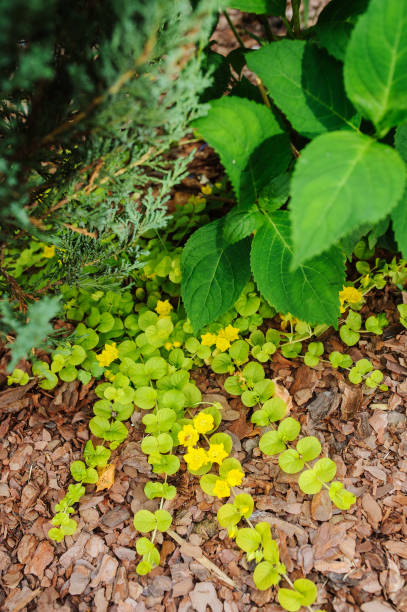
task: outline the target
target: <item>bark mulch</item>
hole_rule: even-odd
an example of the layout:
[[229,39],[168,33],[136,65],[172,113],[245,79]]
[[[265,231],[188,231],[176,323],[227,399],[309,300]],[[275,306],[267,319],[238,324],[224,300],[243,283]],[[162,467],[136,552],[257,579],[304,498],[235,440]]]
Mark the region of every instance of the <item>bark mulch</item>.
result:
[[[173,528],[178,541],[165,534],[156,538],[161,547],[161,564],[148,576],[140,578],[134,571],[138,560],[135,550],[136,533],[132,525],[132,514],[140,508],[157,509],[157,500],[147,501],[142,491],[145,483],[153,474],[139,446],[143,431],[137,412],[133,416],[128,440],[113,453],[116,467],[115,482],[111,490],[96,492],[91,484],[79,506],[79,531],[58,545],[46,539],[54,504],[63,496],[70,481],[69,464],[81,456],[81,451],[90,434],[87,426],[95,396],[91,388],[76,382],[62,384],[51,393],[32,385],[0,391],[0,459],[2,463],[0,482],[0,609],[9,612],[21,610],[56,611],[160,611],[205,612],[208,606],[214,612],[280,612],[273,589],[261,593],[253,587],[252,568],[225,532],[216,525],[216,512],[221,502],[203,494],[196,479],[183,470],[174,480],[180,494],[165,506],[174,516]],[[301,421],[303,435],[317,435],[325,453],[337,462],[338,476],[357,497],[357,505],[345,513],[333,508],[325,490],[312,498],[299,492],[295,477],[280,472],[276,458],[265,458],[258,449],[259,431],[249,424],[247,411],[238,398],[229,397],[223,388],[224,377],[202,369],[193,374],[207,401],[221,401],[224,406],[224,428],[234,439],[233,455],[241,461],[247,476],[242,489],[256,499],[253,521],[269,521],[292,580],[305,574],[318,582],[319,606],[335,612],[385,612],[407,609],[407,440],[406,417],[407,385],[407,334],[396,323],[395,306],[401,295],[386,289],[370,299],[365,312],[385,312],[392,323],[383,336],[368,336],[349,351],[354,359],[366,357],[384,372],[389,391],[380,393],[349,384],[344,376],[324,363],[311,370],[299,360],[291,361],[277,354],[269,365],[271,374],[285,392],[291,406],[291,414]],[[344,350],[336,334],[327,332],[324,342],[327,350]],[[229,578],[228,585],[198,559],[203,555]]]

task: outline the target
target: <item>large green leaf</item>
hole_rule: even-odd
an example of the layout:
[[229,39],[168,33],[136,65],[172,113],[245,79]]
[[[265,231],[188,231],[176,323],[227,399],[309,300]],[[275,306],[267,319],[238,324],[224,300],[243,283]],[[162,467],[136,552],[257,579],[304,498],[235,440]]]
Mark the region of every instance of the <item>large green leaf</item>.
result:
[[222,163],[225,168],[240,203],[250,205],[255,202],[260,191],[272,178],[284,172],[288,165],[291,157],[288,135],[281,128],[270,109],[255,102],[232,96],[228,96],[213,102],[207,115],[197,120],[193,124],[197,131],[215,150],[219,155]]
[[295,129],[300,133],[310,138],[328,131],[346,128],[357,129],[359,122],[354,108],[345,95],[342,72],[342,65],[316,45],[296,40],[284,40],[266,46],[247,55],[248,66],[262,79],[275,103],[281,109]]
[[224,0],[224,7],[236,8],[246,12],[260,14],[265,14],[279,16],[285,16],[286,0]]
[[245,239],[228,246],[223,237],[223,220],[217,220],[197,230],[190,238],[185,245],[182,256],[182,296],[188,316],[194,329],[197,331],[229,309],[239,297],[250,276],[249,255],[250,239]]
[[339,249],[334,247],[325,254],[313,259],[293,272],[291,270],[293,250],[291,245],[289,212],[285,211],[276,211],[271,216],[267,215],[267,221],[257,232],[253,241],[251,256],[251,264],[254,277],[259,289],[266,299],[280,312],[285,313],[289,312],[300,319],[313,323],[323,323],[336,326],[339,313],[339,301],[338,294],[343,284],[345,276],[344,258]]
[[395,207],[402,195],[405,181],[405,169],[404,164],[398,153],[388,146],[378,143],[371,138],[362,134],[343,131],[319,136],[306,146],[297,162],[291,185],[291,217],[293,225],[293,240],[295,252],[293,264],[297,266],[303,262],[325,251],[332,245],[365,223],[372,225],[384,217]]
[[[392,213],[392,221],[395,237],[403,257],[407,258],[407,186],[400,201]],[[395,137],[395,144],[396,148],[406,164],[407,164],[407,122],[397,129]]]
[[390,128],[407,120],[407,0],[370,0],[369,6],[365,14],[361,16],[353,31],[346,53],[345,68],[345,86],[349,97],[357,108],[374,123],[380,135],[384,136]]
[[317,25],[313,29],[316,39],[332,56],[341,61],[344,61],[346,49],[355,22],[360,13],[364,12],[368,4],[368,0],[354,0],[351,2],[345,2],[342,0],[331,0],[323,10],[319,16]]

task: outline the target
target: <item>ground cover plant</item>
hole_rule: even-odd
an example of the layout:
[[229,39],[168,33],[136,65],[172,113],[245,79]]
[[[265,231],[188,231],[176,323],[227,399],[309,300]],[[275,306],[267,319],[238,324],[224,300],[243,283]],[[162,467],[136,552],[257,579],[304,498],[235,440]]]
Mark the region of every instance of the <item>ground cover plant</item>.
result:
[[[159,565],[158,533],[172,533],[172,517],[167,504],[176,498],[179,475],[183,469],[199,480],[203,494],[226,502],[217,509],[218,525],[244,554],[257,588],[263,592],[276,586],[276,599],[285,611],[315,610],[319,597],[315,583],[304,575],[291,580],[268,522],[257,520],[254,498],[245,491],[245,467],[235,456],[232,437],[223,431],[221,403],[204,401],[192,375],[198,368],[223,376],[224,390],[241,401],[259,434],[259,448],[265,461],[273,456],[283,474],[296,475],[295,486],[311,497],[325,489],[338,510],[352,509],[357,499],[337,475],[338,467],[316,435],[301,436],[301,422],[291,415],[290,399],[268,369],[274,355],[300,360],[311,369],[325,363],[367,392],[388,392],[380,367],[356,352],[326,349],[324,333],[333,326],[343,344],[351,349],[364,337],[381,337],[390,323],[384,311],[366,316],[368,294],[392,286],[402,290],[407,278],[407,262],[390,252],[404,249],[405,118],[403,35],[399,26],[407,15],[406,3],[359,2],[345,9],[335,0],[328,4],[315,27],[301,29],[299,2],[292,2],[293,19],[285,19],[285,1],[223,2],[223,6],[258,13],[266,36],[259,49],[248,52],[229,19],[242,48],[225,60],[198,45],[199,65],[212,66],[203,82],[207,86],[213,73],[214,84],[198,99],[198,87],[185,119],[218,153],[229,180],[206,185],[168,218],[163,207],[171,186],[184,176],[188,156],[180,164],[170,156],[151,161],[138,148],[136,157],[102,171],[106,158],[84,169],[84,185],[73,180],[62,189],[82,212],[68,228],[66,218],[42,217],[51,225],[28,230],[24,194],[21,201],[17,244],[3,249],[3,278],[10,284],[2,302],[2,326],[16,334],[7,385],[36,385],[47,392],[77,380],[97,395],[89,425],[92,436],[70,468],[73,482],[55,506],[49,538],[58,543],[77,532],[76,506],[90,485],[103,492],[114,485],[116,452],[129,436],[128,422],[135,413],[144,432],[141,446],[153,473],[143,489],[147,500],[160,499],[158,510],[140,509],[134,515],[138,575],[146,575]],[[367,85],[361,92],[362,50],[367,45],[376,65],[380,39],[369,37],[374,25],[385,18],[390,28],[374,93]],[[114,194],[101,188],[107,176],[123,174],[128,165],[142,169]],[[281,15],[288,30],[284,40],[274,40],[264,15]],[[57,296],[46,296],[27,307],[28,328],[6,299],[13,296],[24,309],[29,300],[57,290]],[[126,208],[137,178],[144,186],[134,199],[142,205],[130,213]],[[91,222],[93,210],[107,201],[108,220]],[[49,333],[45,352],[30,351],[31,368],[17,362],[34,347],[38,348]],[[179,127],[158,150],[159,157],[186,127]],[[146,143],[162,132],[144,123]],[[406,304],[398,304],[400,325],[407,327]],[[100,186],[96,202],[86,201],[96,182]],[[226,215],[222,202],[238,202]],[[152,58],[146,60],[146,77],[151,78]],[[86,194],[84,208],[72,194]],[[245,63],[256,76],[241,76]],[[48,321],[59,316],[58,332]],[[217,23],[214,12],[207,23]]]

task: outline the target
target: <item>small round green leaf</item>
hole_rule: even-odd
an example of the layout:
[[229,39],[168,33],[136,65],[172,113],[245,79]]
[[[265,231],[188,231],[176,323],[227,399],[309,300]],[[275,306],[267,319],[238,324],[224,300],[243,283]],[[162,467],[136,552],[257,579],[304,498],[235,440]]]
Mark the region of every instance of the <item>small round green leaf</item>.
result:
[[157,520],[155,515],[151,512],[147,510],[139,510],[134,516],[133,522],[135,529],[141,532],[146,533],[153,531],[157,526]]
[[304,466],[304,460],[299,456],[298,452],[294,449],[288,449],[280,454],[278,459],[280,468],[285,472],[291,474],[297,473],[301,471]]
[[275,455],[280,453],[286,449],[285,443],[281,439],[279,433],[276,431],[269,431],[262,436],[259,441],[259,447],[262,452],[267,455]]
[[318,457],[321,452],[322,448],[320,442],[316,437],[312,436],[307,436],[299,440],[296,446],[297,451],[301,456],[304,461],[309,462]]
[[243,528],[239,529],[236,537],[236,542],[239,548],[241,548],[244,552],[248,553],[256,551],[261,543],[261,537],[259,533],[255,529],[251,528]]

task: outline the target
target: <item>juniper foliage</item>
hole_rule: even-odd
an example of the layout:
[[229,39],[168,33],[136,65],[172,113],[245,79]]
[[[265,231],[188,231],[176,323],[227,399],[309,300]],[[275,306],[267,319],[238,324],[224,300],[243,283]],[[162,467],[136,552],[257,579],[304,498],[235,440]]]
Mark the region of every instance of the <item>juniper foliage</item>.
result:
[[[204,112],[200,96],[210,82],[210,76],[201,71],[205,45],[211,25],[215,0],[192,2],[188,0],[71,0],[3,0],[0,4],[0,162],[0,240],[2,244],[0,290],[16,297],[9,282],[4,255],[5,245],[23,249],[32,235],[63,250],[63,265],[52,271],[50,283],[57,279],[89,286],[91,270],[93,284],[116,285],[138,264],[140,251],[136,243],[140,235],[164,226],[166,222],[166,203],[171,189],[185,173],[189,159],[175,155],[173,148],[187,132],[189,122]],[[4,307],[0,305],[5,326]]]

